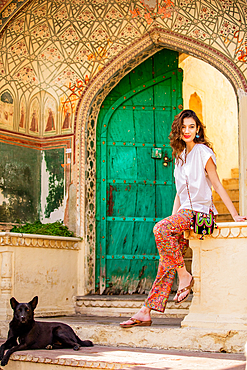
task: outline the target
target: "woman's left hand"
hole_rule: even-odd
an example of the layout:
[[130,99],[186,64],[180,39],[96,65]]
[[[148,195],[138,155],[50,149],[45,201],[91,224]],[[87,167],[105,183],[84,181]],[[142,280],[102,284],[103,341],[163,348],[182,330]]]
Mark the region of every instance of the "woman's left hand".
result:
[[247,217],[245,216],[241,216],[237,215],[233,217],[234,221],[237,222],[242,222],[246,220],[247,220]]

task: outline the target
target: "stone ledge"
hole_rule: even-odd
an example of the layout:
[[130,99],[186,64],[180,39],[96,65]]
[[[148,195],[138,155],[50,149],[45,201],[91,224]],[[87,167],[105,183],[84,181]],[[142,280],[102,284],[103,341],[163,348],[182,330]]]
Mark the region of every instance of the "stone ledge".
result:
[[247,330],[215,330],[196,328],[165,327],[161,325],[148,327],[138,327],[126,329],[121,328],[117,325],[97,325],[88,323],[81,325],[71,325],[80,337],[88,338],[98,345],[113,346],[125,346],[160,349],[170,349],[196,351],[221,352],[234,353],[243,353],[245,344],[247,340]]
[[[217,239],[223,238],[221,239],[232,238],[246,238],[247,236],[247,222],[221,222],[217,223],[217,228],[215,228],[213,234],[204,236],[204,239]],[[191,230],[186,230],[184,233],[185,238],[192,240],[195,239],[200,239],[201,235],[196,234]]]
[[7,232],[0,232],[0,246],[9,247],[17,246],[22,247],[30,247],[47,248],[66,249],[79,250],[80,248],[77,244],[82,241],[80,238],[70,237],[52,236],[48,235],[30,234],[13,233]]
[[225,222],[223,223],[218,223],[218,228],[214,230],[213,234],[205,236],[204,240],[200,240],[200,235],[195,234],[190,229],[186,234],[193,252],[192,269],[195,283],[193,289],[193,299],[189,310],[189,314],[183,319],[182,326],[188,328],[202,328],[224,330],[247,330],[247,298],[245,294],[246,288],[247,268],[246,270],[247,250],[246,246],[247,240],[247,222]]

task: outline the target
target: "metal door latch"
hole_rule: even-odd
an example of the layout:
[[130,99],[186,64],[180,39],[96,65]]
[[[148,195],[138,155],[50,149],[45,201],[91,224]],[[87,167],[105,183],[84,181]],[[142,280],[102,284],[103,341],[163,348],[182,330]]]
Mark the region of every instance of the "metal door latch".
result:
[[166,168],[171,161],[172,163],[172,159],[168,157],[168,155],[166,151],[163,158],[164,161],[163,164]]

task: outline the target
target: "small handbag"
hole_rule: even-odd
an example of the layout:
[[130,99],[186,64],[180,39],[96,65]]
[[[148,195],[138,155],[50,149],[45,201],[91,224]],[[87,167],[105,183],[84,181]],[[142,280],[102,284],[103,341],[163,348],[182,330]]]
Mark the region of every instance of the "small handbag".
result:
[[203,240],[204,236],[212,234],[214,230],[214,228],[216,228],[215,218],[212,208],[213,210],[213,199],[211,198],[212,201],[210,209],[208,214],[201,212],[195,211],[193,210],[191,198],[189,190],[188,182],[186,179],[186,184],[189,198],[191,206],[191,208],[193,212],[193,217],[191,218],[190,229],[194,231],[194,233],[202,235],[199,239]]

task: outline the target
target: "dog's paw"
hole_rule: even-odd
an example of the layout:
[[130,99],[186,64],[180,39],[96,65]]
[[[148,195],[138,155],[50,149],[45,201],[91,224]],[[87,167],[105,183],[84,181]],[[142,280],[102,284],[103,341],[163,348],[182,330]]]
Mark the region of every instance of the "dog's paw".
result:
[[76,344],[73,348],[73,350],[77,351],[78,350],[80,349],[80,345],[78,344]]
[[49,344],[49,345],[46,346],[45,349],[50,350],[54,349],[53,348],[53,346]]
[[5,350],[3,346],[1,346],[0,349],[0,362],[4,356]]
[[1,361],[1,366],[3,366],[7,365],[9,359],[7,358],[3,358]]

